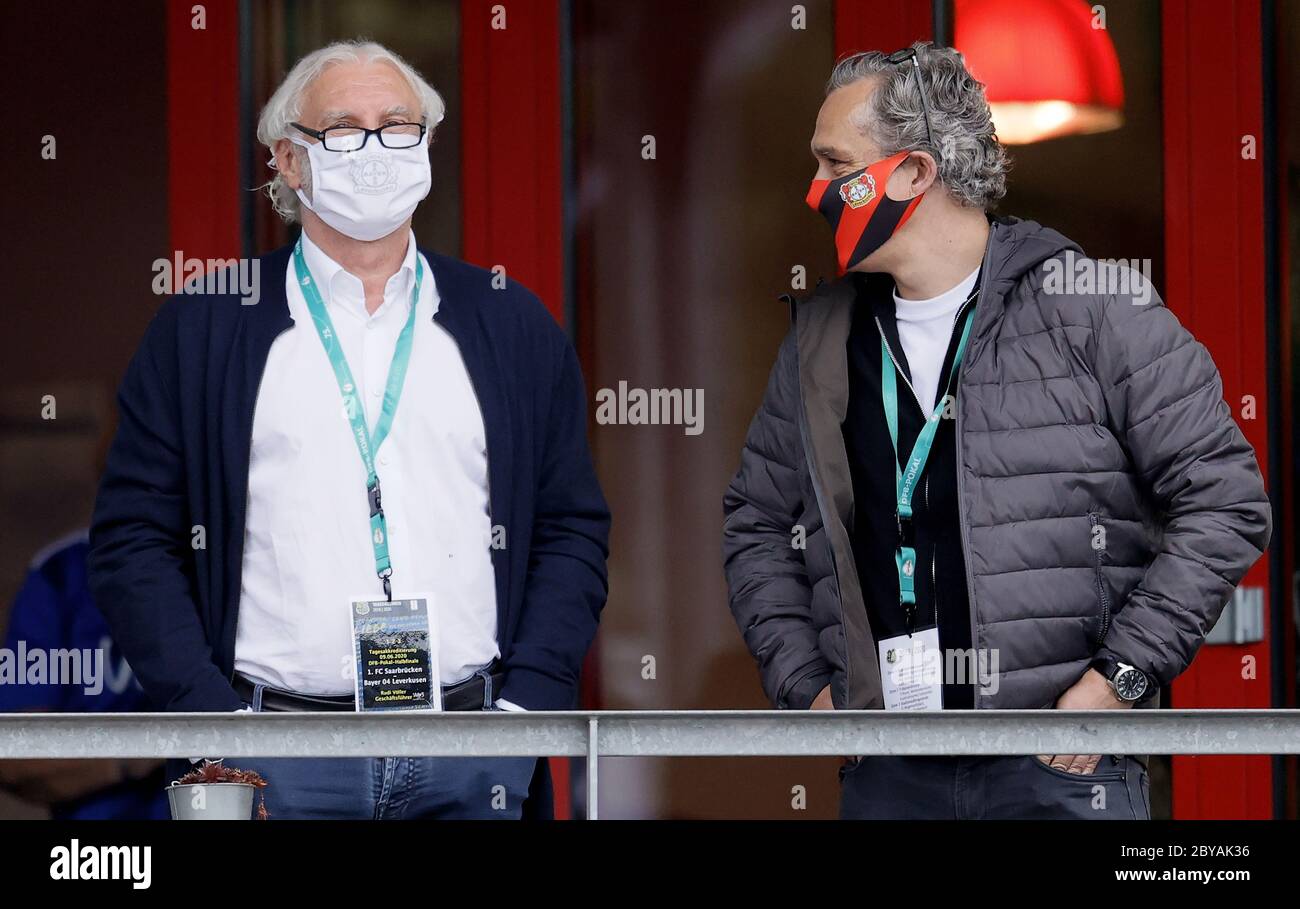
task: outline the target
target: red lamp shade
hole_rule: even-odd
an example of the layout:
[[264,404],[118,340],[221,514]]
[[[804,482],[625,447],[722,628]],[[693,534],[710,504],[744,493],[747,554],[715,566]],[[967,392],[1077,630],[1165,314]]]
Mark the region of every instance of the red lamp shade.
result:
[[1092,8],[1083,0],[955,0],[955,47],[964,55],[968,69],[984,85],[999,140],[1005,144],[1025,144],[1059,136],[1099,132],[1122,126],[1123,86],[1117,55],[1105,28],[1094,28]]

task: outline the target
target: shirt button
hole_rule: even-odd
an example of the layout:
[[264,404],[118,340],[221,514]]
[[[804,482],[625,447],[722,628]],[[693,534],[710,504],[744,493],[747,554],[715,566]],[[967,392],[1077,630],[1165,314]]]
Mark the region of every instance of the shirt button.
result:
[[372,389],[370,393],[372,397],[377,398],[381,396],[381,390],[377,388]]

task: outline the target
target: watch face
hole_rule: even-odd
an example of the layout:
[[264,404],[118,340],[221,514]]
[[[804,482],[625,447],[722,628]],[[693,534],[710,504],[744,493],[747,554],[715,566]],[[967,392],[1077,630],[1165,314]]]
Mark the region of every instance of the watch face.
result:
[[1144,673],[1134,667],[1119,671],[1114,680],[1115,690],[1119,697],[1127,701],[1136,701],[1145,693],[1147,686],[1147,681]]

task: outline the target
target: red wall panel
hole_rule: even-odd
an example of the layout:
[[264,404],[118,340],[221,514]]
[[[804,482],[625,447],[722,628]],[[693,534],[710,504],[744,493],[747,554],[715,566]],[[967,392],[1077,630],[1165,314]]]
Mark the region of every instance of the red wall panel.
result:
[[171,248],[193,258],[230,257],[241,255],[239,162],[238,35],[239,20],[237,0],[206,0],[201,28],[197,28],[192,2],[169,0],[166,6],[168,71],[168,177]]
[[[1162,7],[1167,279],[1164,296],[1169,306],[1212,354],[1222,374],[1225,397],[1267,476],[1267,400],[1264,278],[1263,157],[1242,159],[1243,137],[1263,138],[1260,0],[1225,5],[1214,0],[1165,0]],[[1263,818],[1271,816],[1271,763],[1268,757],[1188,757],[1173,759],[1174,815],[1180,818]],[[1191,669],[1173,685],[1172,704],[1178,708],[1271,707],[1268,641],[1247,645],[1204,646]],[[1242,585],[1264,589],[1267,630],[1268,556],[1249,572]],[[1242,398],[1253,395],[1258,407],[1255,419],[1242,419]],[[1243,661],[1255,662],[1255,678],[1243,679]]]
[[[504,266],[507,274],[535,291],[558,321],[564,322],[564,284],[561,48],[559,3],[546,1],[500,4],[485,0],[461,0],[462,251],[464,259],[484,267]],[[573,816],[569,760],[552,758],[550,762],[557,820]]]
[[[1278,318],[1281,398],[1276,404],[1281,424],[1281,465],[1298,465],[1294,431],[1296,404],[1294,397],[1295,344],[1289,307],[1295,291],[1291,284],[1290,203],[1287,178],[1290,161],[1300,158],[1300,143],[1292,144],[1300,136],[1295,113],[1300,107],[1298,84],[1286,66],[1287,50],[1294,42],[1295,31],[1289,29],[1283,4],[1276,4],[1274,25],[1274,54],[1278,64],[1277,90],[1274,96],[1274,114],[1278,119],[1279,146],[1275,159],[1278,260],[1276,264]],[[1276,471],[1283,481],[1279,491],[1283,503],[1280,515],[1276,513],[1274,534],[1282,540],[1284,583],[1297,583],[1297,527],[1295,483],[1300,477],[1300,471],[1293,468],[1289,473],[1283,468]],[[1297,704],[1297,645],[1296,610],[1281,602],[1282,665],[1274,668],[1284,680],[1284,700],[1275,707],[1295,708]],[[1300,807],[1300,758],[1292,754],[1285,759],[1287,803],[1284,817],[1296,821]]]
[[[464,258],[483,267],[504,266],[508,275],[534,290],[558,320],[563,321],[564,308],[561,132],[560,27],[558,2],[494,3],[489,0],[461,0],[462,131],[462,241]],[[504,27],[497,16],[492,7],[504,7]]]
[[892,51],[900,49],[918,40],[932,40],[934,29],[931,4],[928,0],[877,0],[870,2],[863,0],[838,0],[835,5],[835,51],[837,59],[845,54],[870,50]]

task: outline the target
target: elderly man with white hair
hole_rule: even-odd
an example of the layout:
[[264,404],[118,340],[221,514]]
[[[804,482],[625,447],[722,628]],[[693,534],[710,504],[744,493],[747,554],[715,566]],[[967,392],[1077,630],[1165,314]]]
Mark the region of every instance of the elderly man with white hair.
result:
[[[98,498],[92,532],[91,583],[121,648],[153,701],[172,711],[347,711],[393,707],[454,710],[571,709],[576,703],[578,674],[606,597],[608,511],[595,477],[586,438],[585,393],[573,346],[532,292],[484,270],[417,247],[411,216],[432,185],[427,144],[445,109],[441,97],[399,56],[372,42],[341,42],[311,53],[294,67],[262,112],[257,136],[273,153],[269,194],[278,213],[303,227],[298,242],[259,259],[262,286],[255,306],[228,293],[178,295],[161,307],[128,369],[119,394],[120,422]],[[268,807],[285,818],[519,817],[538,763],[534,758],[320,759],[239,761],[269,778]]]

